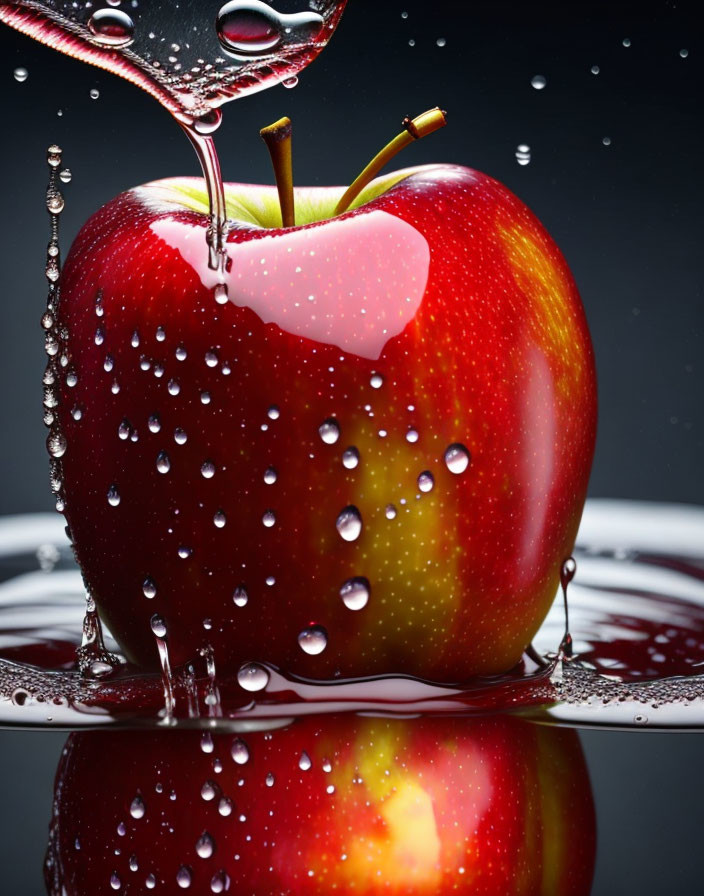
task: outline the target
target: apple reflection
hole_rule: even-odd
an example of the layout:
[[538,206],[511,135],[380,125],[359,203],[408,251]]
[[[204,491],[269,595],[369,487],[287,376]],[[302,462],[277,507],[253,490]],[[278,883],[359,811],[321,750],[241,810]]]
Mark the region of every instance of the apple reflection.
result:
[[595,821],[590,785],[578,738],[574,731],[539,727],[513,718],[400,720],[341,717],[307,719],[271,731],[236,734],[162,731],[95,732],[70,735],[58,770],[46,876],[50,896],[98,896],[113,893],[178,892],[264,894],[444,894],[453,891],[501,896],[513,894],[589,894],[595,855]]

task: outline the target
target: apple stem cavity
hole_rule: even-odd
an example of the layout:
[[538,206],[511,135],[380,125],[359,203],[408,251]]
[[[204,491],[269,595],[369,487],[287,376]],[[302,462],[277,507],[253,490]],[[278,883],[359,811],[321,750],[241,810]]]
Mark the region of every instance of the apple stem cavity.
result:
[[295,227],[295,205],[293,181],[292,150],[292,126],[291,121],[287,116],[260,131],[260,135],[266,144],[270,154],[274,170],[280,203],[282,222],[284,228]]
[[347,211],[355,200],[364,189],[397,154],[410,144],[438,130],[447,124],[446,112],[436,107],[413,119],[405,118],[403,122],[404,130],[382,149],[371,161],[347,190],[340,200],[335,210],[335,215],[340,215]]

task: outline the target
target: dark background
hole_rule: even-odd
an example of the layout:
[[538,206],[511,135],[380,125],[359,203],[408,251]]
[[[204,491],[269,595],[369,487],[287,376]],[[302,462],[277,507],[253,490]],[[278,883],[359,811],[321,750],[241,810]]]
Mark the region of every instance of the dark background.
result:
[[[294,120],[296,182],[303,184],[349,183],[364,164],[397,130],[401,118],[440,103],[449,113],[450,127],[408,150],[402,164],[444,160],[470,165],[501,179],[539,215],[564,251],[580,287],[595,345],[600,381],[600,428],[591,495],[704,504],[702,461],[704,442],[704,315],[702,294],[702,39],[696,2],[578,3],[352,0],[332,43],[293,91],[277,88],[227,106],[218,142],[225,179],[268,182],[272,178],[258,129],[286,113]],[[179,129],[151,98],[114,77],[58,55],[0,25],[0,101],[4,119],[0,144],[0,290],[0,405],[2,412],[0,514],[51,509],[41,413],[42,338],[38,324],[44,302],[46,146],[58,141],[74,174],[62,222],[64,251],[87,216],[117,192],[153,178],[196,173],[196,159]],[[704,742],[698,735],[588,733],[583,736],[599,811],[600,839],[595,894],[660,894],[682,888],[703,891],[704,792],[700,759]],[[63,737],[54,734],[0,733],[0,892],[5,896],[41,894],[40,868],[51,796],[51,778]],[[513,153],[520,142],[531,145],[532,163],[519,168]],[[18,64],[29,68],[29,80],[19,85],[11,74]],[[529,82],[536,73],[547,77],[547,88],[537,92]],[[89,99],[90,88],[99,88],[99,100]]]

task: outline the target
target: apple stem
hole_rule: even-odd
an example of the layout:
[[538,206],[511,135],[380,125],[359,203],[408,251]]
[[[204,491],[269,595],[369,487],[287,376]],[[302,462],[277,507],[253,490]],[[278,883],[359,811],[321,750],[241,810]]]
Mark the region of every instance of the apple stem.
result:
[[347,190],[340,200],[335,210],[335,215],[340,215],[347,211],[355,200],[364,189],[396,155],[413,142],[426,136],[443,127],[447,124],[446,113],[437,107],[413,119],[405,118],[403,122],[404,130],[377,154]]
[[274,170],[279,197],[283,228],[295,227],[295,206],[293,182],[292,151],[292,126],[290,118],[284,117],[259,132],[266,144],[270,154]]

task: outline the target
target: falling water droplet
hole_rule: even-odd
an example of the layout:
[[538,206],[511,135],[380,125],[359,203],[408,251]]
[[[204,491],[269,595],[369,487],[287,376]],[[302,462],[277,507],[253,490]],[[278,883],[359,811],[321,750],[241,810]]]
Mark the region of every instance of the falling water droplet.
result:
[[59,174],[59,179],[64,183],[70,183],[72,179],[72,173],[69,168],[64,168]]
[[217,785],[210,781],[206,781],[202,786],[200,791],[201,797],[204,801],[209,802],[213,800],[217,794],[218,790]]
[[444,457],[445,463],[449,471],[454,474],[458,475],[466,471],[470,463],[470,454],[466,447],[460,443],[452,443],[446,450]]
[[220,870],[212,878],[210,884],[211,892],[218,894],[222,893],[230,889],[231,880],[228,874],[224,870]]
[[89,94],[91,99],[96,100],[99,98],[100,94],[99,90],[94,88],[90,90]]
[[226,284],[217,284],[214,289],[214,297],[217,304],[222,305],[226,305],[229,299],[228,294],[228,289]]
[[165,474],[170,471],[171,467],[170,459],[166,452],[161,451],[157,457],[156,466],[159,473]]
[[385,513],[386,519],[391,520],[395,519],[397,515],[397,508],[392,504],[388,504],[385,509]]
[[520,166],[527,166],[531,161],[531,152],[530,147],[526,144],[519,144],[516,149],[515,156],[517,161]]
[[219,814],[223,817],[229,817],[233,810],[233,806],[232,802],[229,798],[223,797],[219,800],[218,809]]
[[215,464],[211,461],[205,461],[201,467],[201,475],[206,479],[211,479],[215,474]]
[[441,37],[436,40],[436,45],[441,48],[442,48],[446,46],[446,39]]
[[273,787],[275,783],[275,778],[274,774],[270,772],[266,775],[265,782],[267,787]]
[[156,879],[155,874],[151,873],[146,877],[145,884],[147,889],[154,889],[156,885]]
[[607,136],[606,136],[602,138],[602,144],[605,146],[610,146],[612,142],[611,138]]
[[170,395],[175,396],[180,393],[180,384],[174,379],[169,380],[167,388]]
[[349,609],[355,611],[363,609],[367,604],[369,600],[371,591],[370,584],[367,578],[363,577],[354,577],[346,581],[342,586],[340,590],[340,596],[345,606]]
[[329,418],[323,422],[318,429],[321,440],[326,444],[331,445],[336,443],[340,436],[340,428],[338,422],[333,418]]
[[530,82],[532,87],[537,90],[541,90],[545,88],[547,84],[547,79],[542,75],[534,75]]
[[26,81],[28,77],[29,73],[26,67],[16,67],[13,73],[14,77],[17,82],[22,83]]
[[184,445],[187,441],[187,433],[180,427],[175,429],[174,434],[174,438],[175,442],[179,445]]
[[265,668],[255,663],[249,663],[244,665],[239,669],[237,677],[240,685],[243,689],[253,693],[265,689],[269,681],[269,673]]
[[384,380],[383,376],[377,373],[372,375],[370,382],[371,387],[375,389],[380,389],[383,384]]
[[280,15],[271,7],[260,0],[232,0],[222,7],[217,15],[216,24],[217,35],[224,50],[233,55],[245,59],[268,55],[283,43],[294,43],[298,44],[313,40],[323,27],[324,19],[315,12],[303,12],[291,15]]
[[276,483],[278,476],[276,469],[273,467],[268,467],[263,476],[265,484],[270,485]]
[[185,866],[181,866],[176,875],[176,880],[179,887],[183,889],[186,889],[190,887],[192,879],[192,875],[190,869]]
[[597,65],[592,65],[590,70],[593,75],[598,75],[600,72],[600,67]]
[[344,451],[342,458],[343,466],[347,469],[354,469],[358,466],[360,459],[359,450],[355,447],[351,446]]
[[184,545],[180,545],[178,549],[178,554],[179,558],[184,559],[188,559],[192,555],[193,551],[190,547]]
[[287,89],[292,89],[298,86],[299,82],[299,78],[296,75],[285,78],[282,82],[283,87]]
[[243,607],[247,604],[249,599],[247,589],[243,586],[238,586],[234,591],[233,597],[233,601],[237,607]]
[[306,654],[314,656],[323,652],[327,646],[328,640],[327,630],[323,626],[317,625],[311,625],[299,633],[298,638],[298,643],[300,647]]
[[214,514],[213,521],[216,527],[221,529],[225,527],[227,520],[225,513],[221,509]]
[[308,771],[312,766],[312,762],[309,755],[306,751],[303,751],[300,756],[298,764],[299,768],[303,771]]
[[213,349],[205,353],[205,361],[207,366],[211,368],[216,367],[219,361],[218,355]]
[[110,506],[116,507],[120,504],[121,498],[116,485],[112,484],[107,493],[107,499]]
[[631,39],[627,37],[623,39],[622,43],[623,47],[627,48],[631,46]]
[[250,755],[247,745],[242,739],[237,738],[232,742],[231,753],[232,759],[239,765],[244,765],[248,762]]
[[413,429],[409,429],[406,435],[406,441],[412,444],[417,443],[419,438],[419,434],[417,430]]
[[121,889],[121,881],[117,873],[113,872],[110,878],[110,885],[113,890],[117,890]]
[[267,528],[272,528],[276,523],[276,516],[273,510],[267,510],[262,517],[262,521],[263,525]]
[[58,430],[52,428],[47,439],[47,448],[50,455],[54,458],[60,458],[66,453],[67,447],[66,437]]
[[110,48],[123,48],[131,44],[134,38],[134,24],[129,15],[118,9],[102,8],[93,13],[87,24],[95,42]]
[[432,473],[429,471],[424,471],[419,476],[417,482],[419,490],[423,493],[431,492],[434,487],[435,482]]
[[267,414],[268,418],[272,420],[278,420],[280,416],[280,410],[278,406],[273,405],[268,409]]
[[689,54],[689,50],[685,48],[681,48],[679,52],[679,56],[682,58],[687,58]]

